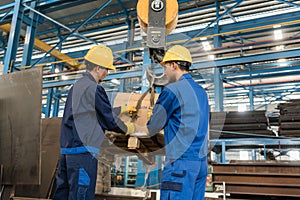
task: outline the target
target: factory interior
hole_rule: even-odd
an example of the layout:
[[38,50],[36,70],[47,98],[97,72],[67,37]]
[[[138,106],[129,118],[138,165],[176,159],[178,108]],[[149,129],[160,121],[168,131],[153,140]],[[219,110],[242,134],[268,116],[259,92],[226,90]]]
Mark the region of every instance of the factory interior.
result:
[[[145,126],[149,118],[148,114],[164,89],[169,84],[164,73],[164,68],[160,63],[167,50],[174,45],[180,45],[189,49],[192,59],[192,64],[189,69],[192,79],[204,89],[208,97],[209,109],[209,127],[207,135],[207,161],[208,165],[205,189],[205,200],[293,200],[300,199],[300,65],[300,0],[14,0],[0,0],[0,200],[18,200],[53,199],[57,184],[56,179],[59,167],[61,126],[68,95],[72,87],[86,72],[85,59],[88,51],[96,45],[104,45],[112,50],[114,70],[108,70],[108,74],[99,85],[104,88],[112,107],[134,106],[137,111],[135,118],[139,127]],[[98,167],[94,199],[117,200],[160,200],[162,176],[166,162],[165,151],[165,135],[163,131],[150,136],[141,129],[130,135],[105,130],[97,159]],[[123,116],[122,120],[127,119],[133,116]]]

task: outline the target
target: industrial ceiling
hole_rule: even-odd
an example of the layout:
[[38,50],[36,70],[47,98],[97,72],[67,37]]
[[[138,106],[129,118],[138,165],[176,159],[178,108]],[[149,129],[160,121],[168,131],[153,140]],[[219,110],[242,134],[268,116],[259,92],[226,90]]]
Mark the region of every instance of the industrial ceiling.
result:
[[[196,1],[178,0],[179,6],[179,19],[177,27],[168,37],[168,45],[177,44],[184,44],[188,41],[187,47],[192,51],[194,64],[192,74],[199,83],[205,86],[213,99],[216,88],[214,73],[217,66],[221,71],[221,78],[223,83],[225,104],[236,105],[242,102],[249,102],[251,89],[256,100],[257,107],[297,97],[300,87],[299,69],[299,23],[300,1],[274,0],[270,1],[260,0],[228,0],[220,1],[219,18],[216,14],[217,9],[214,1]],[[107,88],[112,89],[116,86],[108,81],[115,78],[138,78],[141,74],[143,63],[143,50],[142,35],[137,21],[136,12],[137,0],[113,0],[100,12],[77,31],[86,38],[81,38],[74,35],[70,36],[63,42],[61,47],[62,51],[74,58],[80,58],[94,42],[105,44],[111,47],[120,57],[127,53],[133,53],[133,64],[117,56],[115,64],[119,67],[119,71],[108,76]],[[77,27],[107,1],[84,0],[70,1],[49,0],[40,2],[36,10],[55,21],[66,26],[69,30],[48,19],[41,17],[42,21],[37,27],[36,37],[53,46],[59,42],[59,38],[68,35],[72,29]],[[45,79],[44,87],[61,86],[72,83],[71,81],[65,82],[60,79],[61,74],[52,74],[49,67],[44,67]],[[0,1],[0,18],[6,13],[13,9],[14,1]],[[133,91],[142,87],[139,80],[130,81],[125,91]],[[36,48],[33,53],[33,61],[40,58],[45,54]],[[78,72],[66,72],[70,79],[78,78]],[[11,22],[12,12],[0,23],[5,24]],[[17,56],[17,62],[22,60],[22,41]],[[274,30],[281,30],[282,38],[275,39]],[[128,32],[135,36],[134,42],[129,45]],[[49,56],[42,59],[39,63],[53,62]],[[203,41],[207,41],[211,45],[208,51],[203,45]],[[32,1],[23,0],[24,4],[30,6]],[[24,15],[30,11],[24,8]],[[1,51],[0,58],[4,56],[4,51]],[[57,77],[52,80],[48,77]],[[219,39],[221,45],[217,45]]]

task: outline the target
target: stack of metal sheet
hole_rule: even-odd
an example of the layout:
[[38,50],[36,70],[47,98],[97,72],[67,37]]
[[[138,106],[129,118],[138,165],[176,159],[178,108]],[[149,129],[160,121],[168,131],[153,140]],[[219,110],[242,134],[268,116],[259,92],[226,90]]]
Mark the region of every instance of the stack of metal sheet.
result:
[[280,110],[279,129],[279,133],[281,136],[292,137],[300,137],[300,100],[293,100],[286,103],[282,103],[278,105],[278,109]]
[[271,196],[285,196],[281,199],[291,199],[288,197],[300,197],[300,163],[291,161],[292,162],[274,161],[270,162],[260,161],[235,161],[234,163],[226,164],[221,164],[213,163],[213,184],[216,190],[221,190],[225,193],[236,194],[267,195],[266,199],[272,199]]
[[242,138],[253,137],[270,136],[274,136],[273,132],[268,129],[268,123],[267,119],[265,115],[265,111],[253,111],[241,112],[232,111],[228,112],[215,112],[211,113],[210,130],[210,139],[225,138]]

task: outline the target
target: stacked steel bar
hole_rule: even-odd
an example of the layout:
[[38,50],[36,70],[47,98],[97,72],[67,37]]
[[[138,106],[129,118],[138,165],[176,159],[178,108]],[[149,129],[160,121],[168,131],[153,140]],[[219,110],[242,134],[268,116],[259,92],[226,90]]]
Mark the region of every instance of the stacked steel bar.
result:
[[257,161],[251,162],[236,161],[236,163],[224,164],[213,164],[213,184],[215,189],[224,190],[224,188],[226,193],[235,194],[268,195],[267,199],[271,198],[271,196],[284,196],[284,199],[291,199],[288,197],[300,197],[300,163],[291,161],[292,162],[271,161],[273,162],[261,162]]
[[234,111],[230,112],[215,112],[211,113],[210,130],[210,139],[223,138],[240,138],[268,136],[275,136],[272,131],[268,130],[268,123],[267,119],[265,115],[265,111],[255,111],[239,112]]
[[300,100],[293,100],[286,103],[282,103],[278,105],[278,109],[280,110],[279,130],[279,134],[282,136],[291,137],[300,137]]

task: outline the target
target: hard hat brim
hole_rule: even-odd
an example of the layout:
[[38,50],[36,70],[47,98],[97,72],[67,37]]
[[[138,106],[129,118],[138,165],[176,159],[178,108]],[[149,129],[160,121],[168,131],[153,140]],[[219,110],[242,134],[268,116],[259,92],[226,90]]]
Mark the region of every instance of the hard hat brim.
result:
[[113,65],[109,67],[103,67],[105,68],[116,71],[116,66]]
[[166,62],[167,61],[162,61],[161,60],[160,65],[164,65]]

